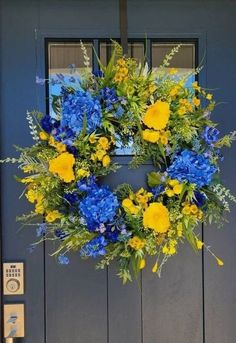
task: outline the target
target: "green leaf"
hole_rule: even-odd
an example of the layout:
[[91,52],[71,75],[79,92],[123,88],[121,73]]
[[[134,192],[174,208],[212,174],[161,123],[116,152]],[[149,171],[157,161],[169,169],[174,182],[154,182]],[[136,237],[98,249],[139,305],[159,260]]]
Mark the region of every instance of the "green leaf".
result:
[[151,172],[147,174],[148,182],[147,182],[149,187],[151,187],[151,188],[156,186],[160,184],[161,182],[161,177],[159,173],[155,172]]

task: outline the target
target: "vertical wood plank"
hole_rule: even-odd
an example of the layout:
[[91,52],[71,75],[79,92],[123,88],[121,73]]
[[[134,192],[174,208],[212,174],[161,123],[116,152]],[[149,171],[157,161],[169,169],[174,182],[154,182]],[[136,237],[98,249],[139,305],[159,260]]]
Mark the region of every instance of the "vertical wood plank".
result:
[[[9,1],[3,0],[1,4],[0,20],[1,24],[0,36],[1,52],[0,72],[1,104],[1,158],[18,155],[12,145],[27,146],[33,144],[29,133],[26,118],[26,111],[35,108],[36,99],[35,68],[35,43],[34,30],[38,25],[38,9],[36,0]],[[21,174],[16,165],[8,165],[2,166],[1,183],[1,200],[2,209],[1,213],[2,231],[3,261],[23,261],[25,265],[25,294],[20,296],[3,296],[4,303],[25,302],[26,316],[26,335],[24,342],[31,342],[44,343],[44,306],[43,299],[44,295],[43,278],[43,245],[30,254],[28,250],[29,245],[37,239],[34,228],[25,228],[19,231],[21,224],[16,222],[15,217],[31,209],[26,200],[19,201],[19,197],[22,192],[23,187],[14,180],[13,175]]]

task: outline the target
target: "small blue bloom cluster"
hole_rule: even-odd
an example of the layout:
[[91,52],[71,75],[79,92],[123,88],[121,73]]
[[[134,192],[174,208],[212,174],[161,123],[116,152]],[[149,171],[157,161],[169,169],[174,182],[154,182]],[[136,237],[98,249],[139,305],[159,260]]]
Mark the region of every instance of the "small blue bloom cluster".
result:
[[90,133],[97,128],[101,126],[101,121],[102,115],[100,102],[98,98],[91,95],[90,91],[79,90],[74,93],[69,92],[64,89],[62,99],[62,112],[61,127],[70,129],[75,135],[79,135],[83,128],[85,115],[86,116],[87,128],[87,132]]
[[112,222],[116,214],[116,212],[119,206],[118,200],[116,196],[110,191],[109,187],[105,186],[98,186],[95,182],[88,190],[86,197],[82,199],[79,205],[79,208],[83,217],[85,218],[89,231],[94,231],[98,228],[100,224]]
[[164,185],[160,184],[162,185],[159,185],[155,187],[151,188],[151,191],[153,194],[154,199],[156,199],[165,189]]
[[167,172],[172,179],[177,179],[178,181],[183,182],[186,180],[197,185],[198,187],[202,187],[209,184],[212,180],[212,175],[218,170],[215,166],[211,164],[208,158],[189,150],[183,150],[180,154],[176,156],[173,162],[167,170]]
[[62,254],[58,256],[58,263],[64,265],[68,265],[70,261],[68,257],[66,255]]
[[205,141],[208,145],[213,145],[213,143],[217,142],[219,139],[219,137],[218,137],[220,133],[216,128],[212,127],[206,126],[204,130],[202,135]]
[[42,223],[37,227],[36,232],[37,237],[39,237],[45,235],[47,229],[47,225],[46,223]]
[[81,250],[80,253],[82,257],[92,257],[96,258],[96,257],[105,255],[106,253],[105,247],[109,244],[103,236],[97,236],[84,245]]
[[104,103],[106,112],[113,112],[114,116],[118,118],[122,116],[124,112],[124,110],[122,106],[120,105],[120,101],[121,99],[117,96],[116,91],[114,88],[104,87],[100,92],[100,98],[103,103]]

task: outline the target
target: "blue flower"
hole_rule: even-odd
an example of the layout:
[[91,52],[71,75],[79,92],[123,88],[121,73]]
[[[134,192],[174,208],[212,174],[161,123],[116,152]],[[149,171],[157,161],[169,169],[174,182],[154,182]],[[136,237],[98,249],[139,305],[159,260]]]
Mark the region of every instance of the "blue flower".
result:
[[153,193],[154,199],[155,199],[164,191],[165,187],[161,184],[162,185],[159,185],[155,187],[151,188],[151,192]]
[[194,193],[194,197],[196,198],[193,198],[193,202],[199,207],[202,207],[205,203],[207,199],[206,198],[205,194],[201,192],[197,191],[195,192]]
[[202,135],[205,141],[208,145],[213,145],[213,143],[217,142],[219,139],[219,137],[218,137],[220,133],[216,128],[212,127],[206,126]]
[[89,134],[94,131],[99,127],[101,127],[101,121],[102,117],[100,101],[96,96],[92,96],[90,92],[82,90],[79,90],[73,93],[68,91],[64,88],[62,91],[62,112],[61,127],[71,129],[74,134],[77,135],[82,131],[84,123],[84,119],[86,115],[86,130]]
[[61,240],[63,240],[70,235],[68,234],[70,233],[66,233],[64,232],[60,229],[56,229],[54,232],[55,236]]
[[40,224],[36,230],[36,233],[37,237],[43,236],[46,232],[47,228],[47,227],[46,223],[41,223],[43,224]]
[[86,198],[82,199],[79,205],[80,210],[87,223],[88,228],[90,231],[94,231],[98,228],[100,224],[105,223],[103,224],[113,221],[114,218],[119,205],[117,197],[111,192],[107,186],[99,186],[95,184],[89,189]]
[[97,237],[93,239],[83,246],[80,252],[81,256],[84,257],[93,257],[95,258],[101,255],[102,256],[106,254],[106,252],[105,247],[106,247],[108,243],[103,236],[97,236]]
[[69,259],[66,255],[62,254],[58,256],[58,260],[59,264],[66,265],[67,265],[71,262],[70,261]]
[[176,155],[173,162],[167,170],[167,172],[172,179],[176,179],[181,182],[188,181],[191,183],[195,184],[199,187],[206,186],[204,185],[209,185],[212,180],[212,175],[218,170],[215,166],[211,164],[209,158],[205,157],[202,155],[189,150],[184,150],[178,155]]
[[83,192],[84,191],[88,191],[92,189],[92,188],[97,186],[95,182],[96,180],[96,179],[93,175],[88,178],[84,178],[77,182],[76,187],[77,187],[79,191]]
[[104,74],[101,70],[97,69],[98,70],[93,70],[93,72],[92,72],[95,77],[99,77],[100,78],[104,76]]
[[76,192],[71,192],[73,193],[65,193],[64,195],[64,199],[72,205],[75,205],[78,200],[79,200],[78,196]]
[[52,133],[51,132],[53,128],[53,124],[52,124],[50,115],[46,114],[41,120],[41,125],[44,131],[48,133]]

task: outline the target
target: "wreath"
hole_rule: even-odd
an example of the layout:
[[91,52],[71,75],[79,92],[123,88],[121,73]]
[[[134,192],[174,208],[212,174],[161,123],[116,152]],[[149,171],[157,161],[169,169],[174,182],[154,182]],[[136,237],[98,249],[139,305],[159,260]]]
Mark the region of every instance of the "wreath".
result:
[[[150,70],[145,62],[140,63],[123,55],[121,47],[113,41],[113,52],[107,66],[103,66],[99,60],[100,70],[91,71],[89,58],[82,42],[81,43],[85,66],[78,74],[76,70],[70,70],[69,76],[58,74],[47,80],[37,77],[37,83],[43,84],[47,82],[60,85],[61,92],[50,99],[50,114],[44,114],[34,111],[26,114],[34,144],[30,147],[22,148],[17,147],[20,153],[18,158],[7,158],[1,162],[18,163],[20,169],[27,175],[17,178],[25,187],[23,194],[35,207],[33,211],[18,218],[25,225],[36,227],[37,241],[30,246],[31,251],[40,243],[46,240],[52,240],[57,244],[51,256],[56,256],[60,264],[69,264],[69,252],[78,251],[83,260],[90,257],[98,258],[97,268],[105,268],[114,258],[118,260],[118,275],[124,282],[129,281],[146,266],[159,276],[163,266],[168,259],[176,254],[182,242],[188,241],[196,252],[204,247],[212,254],[219,266],[223,266],[223,261],[212,252],[209,246],[202,241],[198,228],[200,223],[216,222],[221,226],[224,213],[229,211],[229,200],[236,201],[235,197],[222,184],[219,177],[219,162],[223,160],[221,148],[230,146],[235,137],[235,132],[220,137],[220,133],[210,115],[216,104],[211,93],[206,89],[201,88],[196,80],[190,86],[188,81],[200,72],[199,68],[190,73],[179,74],[176,68],[169,68],[171,59],[181,46],[177,46],[166,56],[158,71]],[[147,188],[134,189],[128,184],[121,184],[114,191],[101,182],[101,178],[118,170],[119,165],[113,161],[116,148],[131,146],[133,155],[130,162],[130,168],[137,168],[146,161],[152,161],[153,171],[147,174]]]

